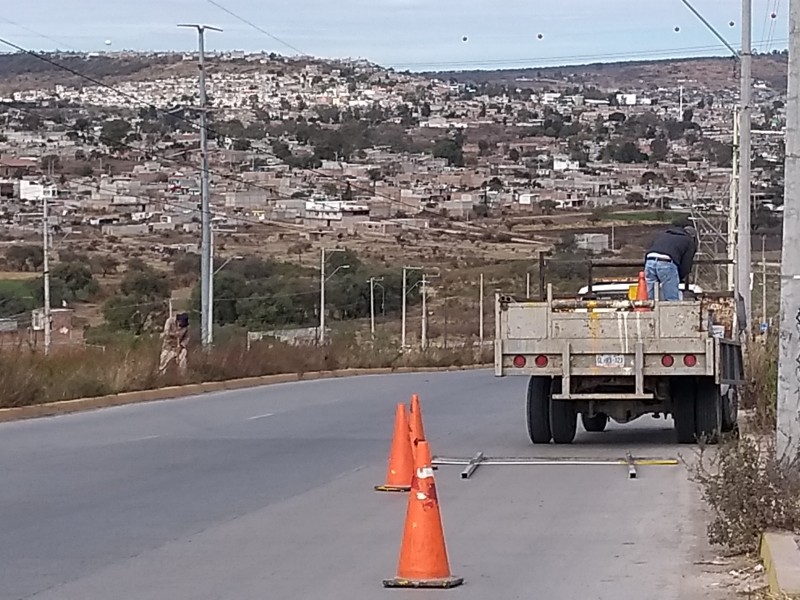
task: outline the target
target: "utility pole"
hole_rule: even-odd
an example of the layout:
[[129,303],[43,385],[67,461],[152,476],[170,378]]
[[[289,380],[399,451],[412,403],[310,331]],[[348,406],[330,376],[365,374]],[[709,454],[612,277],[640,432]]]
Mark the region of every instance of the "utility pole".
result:
[[530,293],[531,289],[531,276],[530,272],[526,272],[526,299],[530,301],[531,295]]
[[321,270],[320,281],[320,307],[319,330],[319,335],[318,337],[320,345],[324,345],[325,341],[325,291],[326,273],[325,269],[326,265],[326,251],[324,247],[321,250],[321,257],[320,266]]
[[45,355],[49,355],[51,344],[51,310],[50,287],[49,254],[50,245],[49,226],[48,201],[45,193],[43,196],[43,220],[42,224],[43,240],[43,282],[44,288],[43,293],[44,297],[43,318],[44,322],[43,326],[44,332],[44,349]]
[[209,258],[209,272],[210,274],[208,284],[208,344],[209,346],[213,344],[214,310],[214,281],[215,277],[214,264],[214,253],[215,251],[213,226],[209,230],[209,243],[210,247]]
[[800,94],[800,0],[791,0],[789,24],[789,69],[786,111],[787,117],[785,159],[785,175],[783,241],[782,250],[780,320],[777,402],[776,450],[778,458],[792,462],[797,458],[800,447],[800,372],[797,368],[797,358],[800,354],[800,264]]
[[737,279],[737,253],[738,217],[739,153],[739,110],[734,107],[733,122],[732,151],[732,171],[730,187],[730,195],[727,232],[727,256],[730,263],[727,268],[728,284],[728,290],[733,291],[738,290]]
[[480,347],[483,348],[484,336],[484,276],[482,272],[480,275],[479,294],[480,294],[479,303],[479,335]]
[[737,274],[738,292],[743,299],[746,324],[748,331],[752,328],[752,305],[751,282],[752,267],[751,260],[751,105],[752,79],[751,75],[752,61],[752,0],[742,0],[742,16],[741,20],[742,32],[739,149],[740,164],[739,171]]
[[210,306],[212,289],[211,284],[211,225],[210,202],[210,187],[208,157],[208,125],[206,84],[205,75],[205,46],[204,35],[206,30],[221,32],[223,30],[211,26],[195,24],[179,24],[178,27],[192,28],[198,30],[199,69],[200,117],[201,186],[201,226],[202,230],[201,239],[201,341],[204,346],[210,345],[212,341],[211,326],[211,313]]
[[766,235],[762,235],[761,261],[762,265],[762,317],[761,321],[762,327],[767,323],[767,271],[765,250],[766,246]]
[[422,314],[421,329],[421,349],[424,351],[427,347],[427,275],[423,272],[421,283]]

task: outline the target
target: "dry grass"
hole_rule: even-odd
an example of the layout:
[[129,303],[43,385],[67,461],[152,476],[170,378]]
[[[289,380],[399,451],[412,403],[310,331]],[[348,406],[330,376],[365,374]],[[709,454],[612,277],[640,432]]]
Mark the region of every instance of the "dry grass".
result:
[[358,344],[351,339],[341,338],[324,347],[310,346],[291,346],[276,342],[259,342],[248,351],[244,342],[239,340],[224,342],[205,352],[195,346],[190,353],[188,372],[182,376],[176,373],[157,374],[159,346],[157,340],[148,340],[123,347],[60,350],[48,358],[24,348],[0,353],[0,407],[15,407],[48,402],[155,388],[172,385],[286,373],[302,373],[350,368],[377,368],[459,366],[490,362],[490,356],[469,345],[448,350],[432,349],[425,352],[400,353],[387,345]]
[[772,530],[798,531],[800,527],[800,476],[796,462],[789,464],[778,459],[771,438],[762,439],[747,436],[740,438],[733,438],[714,451],[705,448],[701,449],[699,458],[692,468],[693,479],[701,485],[704,497],[714,516],[708,527],[708,538],[711,543],[724,546],[734,552],[756,552],[761,532]]
[[774,432],[776,424],[778,363],[778,341],[777,336],[770,336],[765,340],[751,343],[746,354],[745,370],[746,383],[742,391],[741,402],[741,408],[753,410],[752,425],[755,431],[764,433]]

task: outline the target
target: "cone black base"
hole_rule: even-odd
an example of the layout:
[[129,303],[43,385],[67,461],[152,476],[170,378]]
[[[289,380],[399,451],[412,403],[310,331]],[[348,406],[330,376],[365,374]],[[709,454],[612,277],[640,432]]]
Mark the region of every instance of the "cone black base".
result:
[[409,492],[412,486],[396,486],[380,485],[378,486],[374,486],[374,491],[385,492]]
[[451,577],[443,579],[421,580],[413,580],[401,578],[396,578],[387,580],[383,580],[383,586],[389,588],[432,588],[447,589],[456,587],[463,584],[463,578]]

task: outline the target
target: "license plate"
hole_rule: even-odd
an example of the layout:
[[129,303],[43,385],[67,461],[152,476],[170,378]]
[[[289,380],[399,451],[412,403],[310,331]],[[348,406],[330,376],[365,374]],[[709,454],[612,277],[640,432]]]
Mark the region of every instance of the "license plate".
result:
[[620,368],[625,366],[625,356],[616,354],[605,354],[601,355],[596,355],[596,366],[604,368]]

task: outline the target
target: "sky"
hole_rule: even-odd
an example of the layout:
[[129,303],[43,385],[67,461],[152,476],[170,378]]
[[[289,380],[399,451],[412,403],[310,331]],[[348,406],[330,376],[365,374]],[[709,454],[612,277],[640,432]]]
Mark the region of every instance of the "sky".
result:
[[[267,51],[290,55],[300,52],[326,58],[364,58],[380,64],[410,71],[515,68],[625,60],[726,54],[730,53],[679,0],[404,0],[212,0],[268,32],[266,34],[242,22],[207,0],[29,0],[22,2],[6,1],[0,16],[0,37],[28,49],[97,51],[110,50],[190,50],[196,48],[196,33],[176,28],[176,23],[202,23],[223,28],[223,33],[208,32],[206,48],[216,50]],[[753,0],[753,42],[758,51],[786,48],[788,35],[788,0]],[[689,0],[734,48],[740,47],[741,0]],[[0,52],[13,50],[0,44]]]

